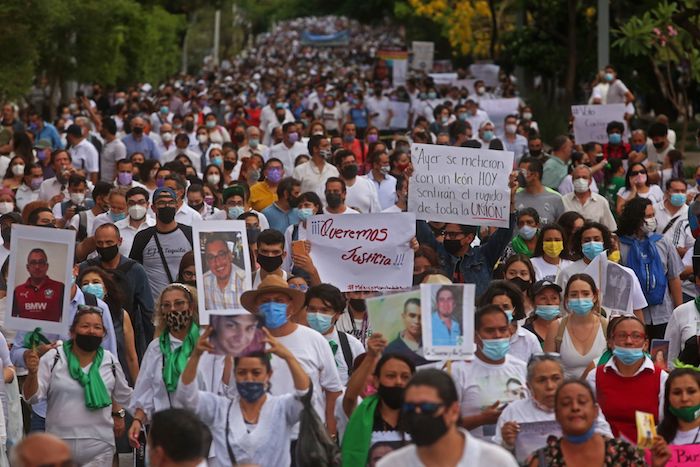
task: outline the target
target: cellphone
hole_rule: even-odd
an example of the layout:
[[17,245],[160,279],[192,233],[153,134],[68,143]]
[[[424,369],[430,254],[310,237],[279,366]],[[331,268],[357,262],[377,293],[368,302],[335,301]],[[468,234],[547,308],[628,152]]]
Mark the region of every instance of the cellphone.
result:
[[306,246],[304,241],[300,240],[295,240],[297,241],[292,241],[292,254],[295,255],[306,255]]

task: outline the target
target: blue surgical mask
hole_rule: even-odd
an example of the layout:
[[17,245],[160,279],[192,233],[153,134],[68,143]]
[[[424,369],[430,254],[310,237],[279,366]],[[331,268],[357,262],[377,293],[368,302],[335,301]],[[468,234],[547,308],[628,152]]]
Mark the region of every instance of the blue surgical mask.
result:
[[265,393],[265,385],[263,382],[249,381],[242,382],[236,382],[236,386],[238,393],[242,399],[250,403],[252,403],[260,399]]
[[537,228],[527,225],[525,225],[519,229],[519,233],[522,238],[526,240],[530,240],[535,236],[537,232]]
[[632,149],[636,152],[640,152],[644,150],[646,146],[645,144],[634,144],[633,146],[632,144]]
[[581,298],[579,299],[569,299],[567,303],[568,309],[572,312],[578,315],[587,315],[592,309],[594,305],[593,300],[589,298]]
[[684,205],[686,201],[686,195],[682,193],[673,193],[670,198],[670,202],[673,206],[678,207],[680,207]]
[[494,132],[490,130],[487,130],[483,132],[483,137],[482,139],[486,142],[490,142],[494,137]]
[[272,329],[276,329],[282,326],[288,322],[287,315],[287,304],[276,302],[267,302],[260,305],[258,309],[265,319],[265,327]]
[[508,338],[501,339],[482,339],[482,351],[485,356],[489,359],[495,361],[501,360],[505,357],[509,350],[510,346],[510,342]]
[[314,215],[313,210],[312,208],[300,208],[302,209],[298,209],[298,215],[301,220],[306,220],[312,216]]
[[643,348],[630,348],[620,347],[616,346],[613,350],[613,356],[618,358],[623,364],[627,365],[631,365],[644,357]]
[[113,222],[117,222],[126,218],[126,214],[125,212],[121,213],[115,213],[111,211],[110,212],[110,216]]
[[307,321],[310,327],[318,332],[322,334],[326,334],[332,325],[332,316],[321,313],[316,312],[314,313],[307,313]]
[[88,293],[93,295],[102,301],[105,295],[105,291],[103,285],[98,283],[89,283],[82,286],[81,289],[84,293]]
[[232,206],[234,207],[229,207],[227,210],[228,218],[231,220],[236,220],[244,212],[244,208],[241,206]]
[[621,143],[622,142],[622,138],[621,134],[617,133],[613,133],[609,135],[609,143],[613,145],[617,145]]
[[547,321],[551,321],[555,319],[560,313],[560,309],[558,305],[538,305],[535,310],[535,314],[539,317]]
[[215,157],[211,159],[211,163],[217,166],[217,167],[221,167],[223,164],[223,158],[218,156]]
[[597,256],[604,251],[604,247],[603,242],[591,241],[583,244],[582,247],[582,252],[588,259],[592,261]]

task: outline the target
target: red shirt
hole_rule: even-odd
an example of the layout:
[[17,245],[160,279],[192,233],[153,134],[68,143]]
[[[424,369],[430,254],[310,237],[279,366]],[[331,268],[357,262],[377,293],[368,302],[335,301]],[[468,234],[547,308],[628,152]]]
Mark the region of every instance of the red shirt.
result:
[[358,166],[358,174],[364,174],[365,172],[364,168],[366,160],[367,154],[367,148],[365,144],[356,138],[349,144],[343,141],[342,147],[345,149],[351,151],[355,155]]
[[47,321],[60,322],[62,317],[62,310],[64,290],[64,284],[60,282],[52,280],[47,276],[39,286],[34,286],[29,279],[24,283],[16,287],[14,291],[13,300],[12,316]]
[[630,151],[631,151],[631,146],[627,143],[623,143],[616,145],[610,145],[609,143],[605,143],[602,147],[603,152],[605,160],[612,159],[627,159]]

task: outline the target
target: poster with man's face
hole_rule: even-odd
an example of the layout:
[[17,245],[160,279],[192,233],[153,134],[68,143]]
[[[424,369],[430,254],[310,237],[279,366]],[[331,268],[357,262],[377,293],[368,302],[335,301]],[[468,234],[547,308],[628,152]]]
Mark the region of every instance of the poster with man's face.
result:
[[408,291],[407,292],[393,293],[366,299],[368,313],[369,327],[375,332],[381,333],[389,343],[384,352],[391,353],[413,353],[420,357],[423,357],[420,289]]
[[251,269],[246,232],[245,222],[236,220],[227,220],[223,221],[209,221],[193,225],[194,254],[197,282],[198,302],[200,313],[200,324],[210,324],[210,315],[234,315],[247,313],[240,304],[240,295],[251,288]]
[[6,326],[11,329],[31,331],[39,327],[45,333],[67,334],[70,326],[69,315],[66,310],[70,303],[73,259],[75,242],[75,230],[59,230],[33,226],[13,225],[11,233],[11,252],[9,261],[7,297],[9,314],[6,319]]
[[475,293],[473,284],[421,284],[421,300],[422,334],[424,353],[428,358],[442,359],[446,358],[455,359],[472,359],[474,352],[474,299]]

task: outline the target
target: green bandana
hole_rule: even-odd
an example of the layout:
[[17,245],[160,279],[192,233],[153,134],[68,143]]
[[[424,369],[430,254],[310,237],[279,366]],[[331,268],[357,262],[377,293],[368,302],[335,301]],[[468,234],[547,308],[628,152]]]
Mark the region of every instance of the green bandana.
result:
[[367,464],[368,457],[372,434],[375,412],[378,406],[379,396],[375,394],[367,397],[359,404],[349,419],[343,438],[341,451],[342,457],[342,465],[351,466],[363,466]]
[[674,415],[680,419],[690,423],[694,422],[700,415],[700,404],[692,407],[675,408],[669,404],[669,411]]
[[528,247],[524,240],[519,236],[515,236],[511,241],[511,245],[513,249],[516,253],[526,255],[527,257],[531,258],[534,253]]
[[84,390],[86,407],[91,410],[101,409],[110,406],[112,403],[111,397],[100,374],[100,368],[104,354],[104,350],[100,347],[97,351],[89,371],[86,373],[82,370],[79,360],[72,351],[73,343],[72,339],[64,342],[63,347],[67,360],[68,370],[71,377],[80,383]]
[[193,322],[190,327],[190,329],[181,346],[173,351],[171,349],[169,329],[165,329],[159,338],[160,349],[164,357],[163,370],[163,379],[168,393],[172,393],[176,390],[179,378],[186,365],[190,355],[195,347],[199,337],[199,327]]
[[50,344],[50,342],[41,332],[42,328],[38,327],[31,332],[27,333],[24,337],[23,346],[27,349],[33,349],[37,348],[40,344]]

